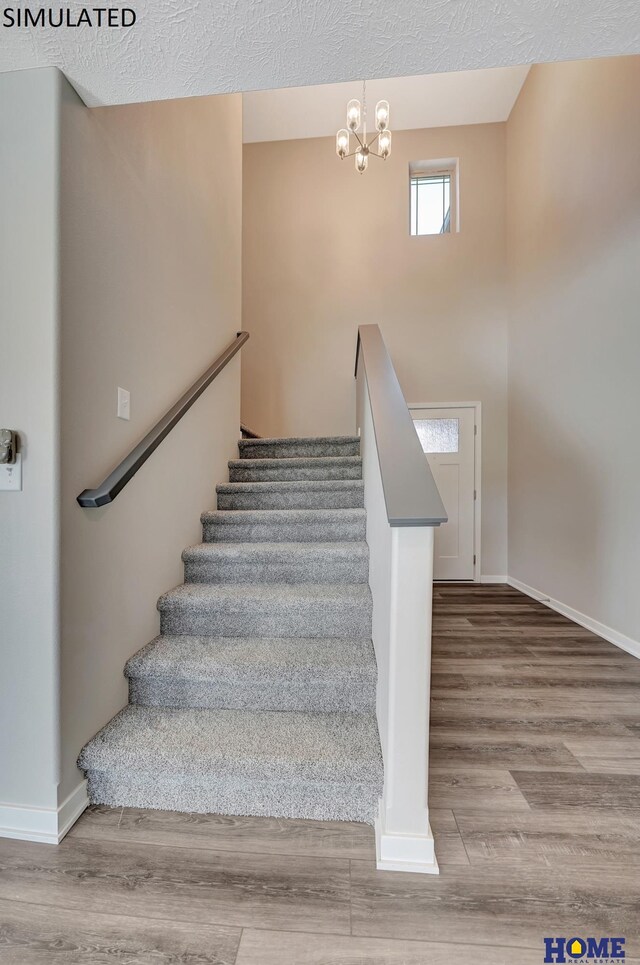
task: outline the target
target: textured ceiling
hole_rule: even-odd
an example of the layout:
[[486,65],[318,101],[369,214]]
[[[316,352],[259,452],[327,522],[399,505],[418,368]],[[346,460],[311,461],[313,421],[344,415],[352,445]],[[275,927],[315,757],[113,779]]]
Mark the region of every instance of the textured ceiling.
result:
[[[111,104],[217,93],[309,85],[366,78],[398,76],[640,52],[640,16],[638,0],[130,0],[123,5],[134,7],[139,20],[133,28],[0,28],[0,71],[52,65],[60,67],[89,105]],[[81,9],[82,3],[72,2],[71,9]]]
[[[366,88],[366,100],[368,105],[369,127],[373,124],[372,110],[379,99],[388,99],[391,108],[390,126],[392,131],[506,121],[529,71],[529,66],[485,69],[368,81]],[[253,92],[243,94],[243,138],[245,142],[297,139],[335,135],[337,128],[346,126],[346,103],[352,96],[362,100],[362,83],[357,82]]]

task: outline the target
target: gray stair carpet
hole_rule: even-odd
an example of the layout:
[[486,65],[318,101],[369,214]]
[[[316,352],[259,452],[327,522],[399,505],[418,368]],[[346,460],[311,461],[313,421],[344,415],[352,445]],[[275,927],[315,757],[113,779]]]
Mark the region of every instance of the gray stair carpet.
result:
[[318,480],[357,480],[362,478],[362,464],[359,456],[339,456],[341,457],[273,458],[258,459],[250,458],[229,461],[229,482],[263,482],[276,480],[283,481]]
[[217,509],[201,514],[203,542],[183,551],[184,583],[159,598],[160,634],[126,663],[130,703],[83,748],[78,765],[86,771],[91,801],[101,804],[212,813],[373,822],[382,788],[383,768],[375,713],[377,672],[371,637],[372,603],[368,582],[369,560],[358,437],[325,437],[313,439],[249,439],[238,442],[240,459],[229,461],[230,483],[217,486]]
[[223,510],[254,509],[267,509],[362,508],[364,504],[364,485],[362,480],[325,480],[276,481],[231,483],[216,486],[218,508]]
[[186,582],[225,583],[367,583],[369,571],[369,554],[366,542],[353,540],[344,542],[311,543],[303,542],[260,542],[204,543],[185,549],[182,555]]
[[232,638],[184,635],[161,635],[131,658],[124,669],[129,682],[129,699],[132,704],[200,708],[240,708],[276,711],[374,713],[377,675],[372,641],[354,638]]
[[330,510],[232,511],[215,511],[202,513],[203,538],[207,542],[314,542],[364,540],[366,533],[366,519],[364,509],[334,509]]

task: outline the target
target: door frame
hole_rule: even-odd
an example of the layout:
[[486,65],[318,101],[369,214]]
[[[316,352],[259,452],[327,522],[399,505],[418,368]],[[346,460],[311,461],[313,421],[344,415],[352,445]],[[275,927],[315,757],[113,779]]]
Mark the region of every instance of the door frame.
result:
[[407,403],[409,410],[452,409],[470,408],[474,410],[474,424],[475,428],[474,441],[474,489],[475,493],[474,508],[474,574],[472,583],[481,583],[481,479],[482,405],[480,401],[466,402],[433,402]]

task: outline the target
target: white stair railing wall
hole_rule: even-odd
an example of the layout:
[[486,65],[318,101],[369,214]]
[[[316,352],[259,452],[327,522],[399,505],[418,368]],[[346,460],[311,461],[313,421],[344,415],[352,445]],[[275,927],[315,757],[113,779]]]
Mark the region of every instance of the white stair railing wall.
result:
[[[364,326],[360,328],[359,353],[365,363],[357,365],[357,429],[360,434],[368,542],[370,550],[370,583],[373,599],[373,640],[378,670],[377,715],[384,762],[384,789],[376,822],[377,867],[382,870],[439,873],[429,819],[428,790],[429,717],[434,526],[447,519],[377,326]],[[422,473],[420,480],[406,480],[406,487],[389,482],[389,452],[380,452],[393,432],[396,458],[402,458],[403,445],[408,449],[406,463],[395,465],[395,474]],[[381,419],[381,405],[388,406]],[[396,512],[404,500],[400,517]],[[401,425],[392,426],[395,417]],[[398,410],[390,414],[389,406]]]

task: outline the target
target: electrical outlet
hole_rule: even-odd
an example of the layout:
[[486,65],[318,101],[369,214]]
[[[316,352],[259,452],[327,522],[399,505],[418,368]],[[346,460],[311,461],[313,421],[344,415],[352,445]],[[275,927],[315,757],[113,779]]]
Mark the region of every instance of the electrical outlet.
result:
[[118,387],[117,394],[117,417],[126,420],[130,420],[130,393],[128,390]]
[[15,463],[11,464],[0,464],[0,491],[22,491],[22,456],[19,451],[16,455]]

